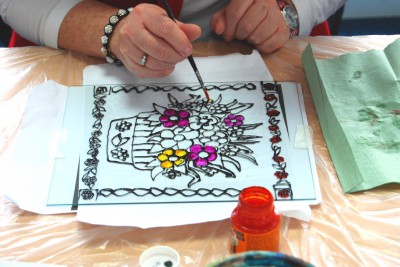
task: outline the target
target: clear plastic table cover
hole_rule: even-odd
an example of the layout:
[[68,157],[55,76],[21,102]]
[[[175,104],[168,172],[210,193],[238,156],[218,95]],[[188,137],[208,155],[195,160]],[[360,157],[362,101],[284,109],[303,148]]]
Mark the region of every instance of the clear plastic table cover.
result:
[[[400,36],[361,36],[357,37],[303,37],[293,38],[282,48],[271,54],[262,56],[276,81],[295,81],[302,84],[308,120],[313,133],[313,144],[323,202],[312,207],[312,218],[310,223],[289,218],[283,218],[280,252],[300,258],[317,266],[400,266],[400,185],[393,184],[360,193],[344,194],[337,177],[320,128],[301,60],[301,53],[309,42],[317,58],[322,59],[335,57],[348,52],[358,52],[374,49],[382,49]],[[230,220],[226,220],[183,226],[143,229],[131,227],[115,227],[87,224],[77,221],[75,214],[47,215],[34,214],[20,209],[4,197],[0,197],[0,261],[9,261],[32,262],[73,266],[139,266],[139,257],[144,250],[152,246],[161,245],[170,246],[178,251],[181,259],[181,266],[203,266],[229,256]],[[82,69],[89,64],[99,64],[105,61],[69,52],[40,47],[25,47],[27,48],[0,49],[0,164],[4,164],[19,128],[28,96],[28,89],[48,80],[52,80],[69,86],[82,84]],[[250,53],[251,47],[239,43],[227,44],[214,41],[195,44],[195,56],[218,55],[235,52]],[[4,182],[8,175],[0,166],[0,195],[4,194]]]

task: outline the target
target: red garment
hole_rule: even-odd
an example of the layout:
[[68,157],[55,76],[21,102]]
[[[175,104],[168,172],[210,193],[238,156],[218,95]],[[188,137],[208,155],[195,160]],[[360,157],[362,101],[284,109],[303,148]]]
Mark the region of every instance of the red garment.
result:
[[38,44],[35,44],[25,39],[19,35],[14,31],[13,31],[11,35],[8,47],[12,48],[13,47],[18,47],[31,46],[35,46]]
[[325,21],[324,22],[315,26],[312,30],[310,34],[310,36],[331,36],[331,35],[328,23],[329,22]]
[[[156,3],[162,6],[162,2],[159,0],[123,0],[100,0],[100,1],[119,8],[124,8],[133,7],[141,3],[152,3],[156,4]],[[19,35],[14,31],[11,36],[9,44],[9,47],[33,46],[37,44],[35,44],[25,39]],[[174,16],[178,18],[182,8],[183,0],[167,0]]]

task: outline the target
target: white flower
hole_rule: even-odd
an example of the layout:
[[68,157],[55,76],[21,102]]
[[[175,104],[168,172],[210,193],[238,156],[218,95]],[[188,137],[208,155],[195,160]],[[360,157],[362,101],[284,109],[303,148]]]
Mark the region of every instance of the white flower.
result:
[[162,147],[167,148],[172,148],[176,147],[179,149],[183,150],[187,150],[194,143],[194,139],[198,138],[200,132],[196,131],[186,131],[182,128],[177,128],[172,131],[173,130],[167,129],[163,130],[160,134],[161,139],[162,139],[160,143]]

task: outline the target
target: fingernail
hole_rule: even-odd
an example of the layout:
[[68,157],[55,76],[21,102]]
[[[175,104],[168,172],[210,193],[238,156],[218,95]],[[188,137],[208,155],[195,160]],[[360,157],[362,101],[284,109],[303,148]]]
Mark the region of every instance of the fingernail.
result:
[[183,50],[183,54],[186,56],[188,56],[192,54],[192,49],[188,47],[189,48],[187,48]]

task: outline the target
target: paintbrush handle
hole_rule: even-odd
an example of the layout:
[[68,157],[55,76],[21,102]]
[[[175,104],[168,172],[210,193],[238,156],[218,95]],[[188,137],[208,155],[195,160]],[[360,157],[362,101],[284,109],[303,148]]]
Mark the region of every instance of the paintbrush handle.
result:
[[[208,101],[210,101],[210,99],[206,88],[205,87],[204,83],[198,70],[194,60],[192,56],[191,55],[186,58],[189,60],[191,66],[194,71],[199,82],[202,87]],[[170,19],[172,19],[175,23],[176,21],[176,20],[166,0],[162,0],[162,4],[163,4],[166,11]]]
[[163,4],[168,15],[172,20],[176,22],[176,20],[171,10],[167,1],[166,0],[162,0],[162,4]]
[[204,85],[204,83],[198,70],[194,60],[192,56],[190,56],[186,58],[189,60],[189,61],[196,75],[198,80],[202,87],[206,87]]
[[[202,87],[204,87],[204,83],[199,72],[194,60],[192,56],[188,56],[187,58],[189,61],[196,75],[198,80],[200,83]],[[166,11],[168,15],[172,20],[176,22],[175,17],[174,19],[173,13],[172,13],[167,1],[166,0],[162,0],[162,4],[163,4]]]

